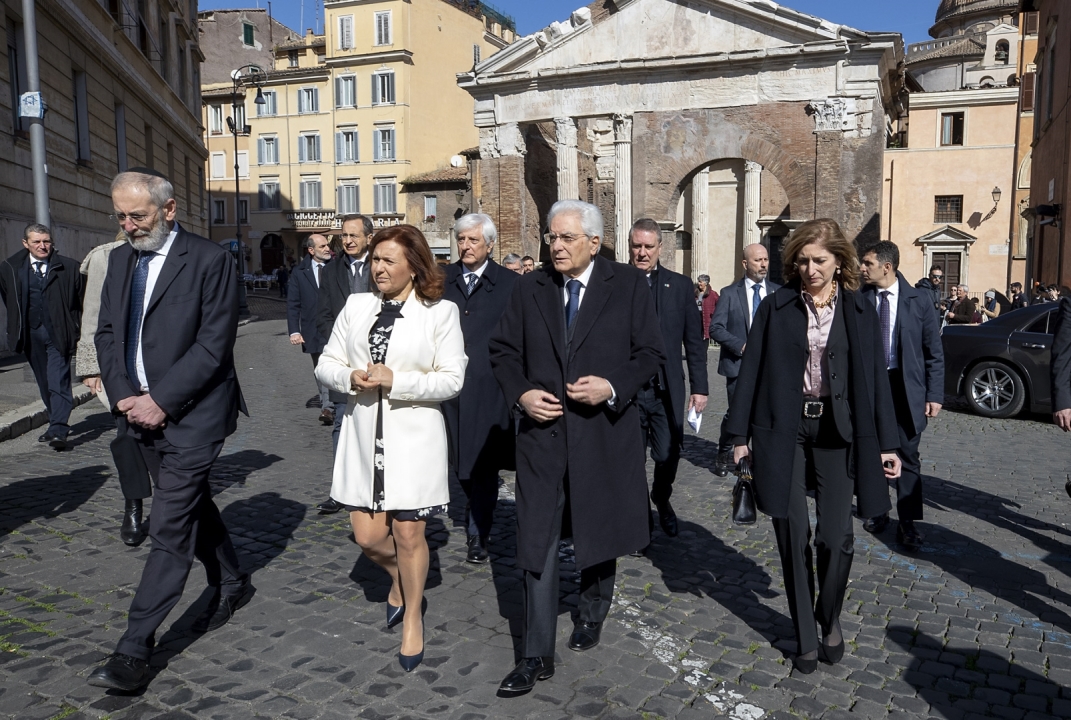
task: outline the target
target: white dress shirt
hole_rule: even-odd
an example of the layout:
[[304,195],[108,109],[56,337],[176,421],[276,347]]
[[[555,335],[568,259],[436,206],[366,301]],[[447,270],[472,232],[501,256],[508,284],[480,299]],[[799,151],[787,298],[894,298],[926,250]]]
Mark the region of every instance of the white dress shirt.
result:
[[148,262],[148,271],[141,315],[141,324],[139,328],[136,362],[136,369],[142,393],[150,391],[144,365],[142,343],[145,314],[153,294],[154,288],[166,259],[179,230],[179,225],[176,220],[163,246],[155,252]]
[[367,251],[360,256],[355,258],[347,256],[348,266],[352,276],[356,275],[357,270],[356,270],[358,263],[363,263],[366,268],[367,265],[368,255]]
[[759,291],[760,301],[766,298],[767,294],[767,286],[764,278],[761,282],[756,282],[745,276],[745,286],[747,299],[747,303],[745,315],[748,328],[750,329],[752,321],[752,311],[754,292],[753,288],[758,285],[760,289]]
[[889,292],[888,299],[890,307],[890,358],[888,369],[894,369],[898,368],[898,340],[896,328],[898,304],[899,282],[897,281],[888,288],[883,289],[879,287],[875,287],[876,291],[875,296],[875,307],[880,317],[880,310],[882,297],[881,292]]
[[477,278],[477,285],[479,279],[482,279],[482,275],[488,266],[489,262],[485,260],[483,265],[475,270],[470,270],[462,263],[463,281],[467,287],[470,281],[470,276],[475,275]]
[[320,285],[321,275],[326,264],[317,260],[313,260],[313,270],[314,280],[318,289]]
[[[564,283],[563,288],[563,305],[568,306],[569,297],[568,282],[573,279],[578,280],[581,284],[578,301],[577,314],[583,301],[595,264],[595,260],[593,257],[592,260],[580,276],[576,278],[570,278],[563,276]],[[607,380],[613,396],[605,402],[613,409],[616,409],[617,397],[616,392]]]
[[38,268],[40,265],[40,275],[47,276],[49,264],[47,260],[39,260],[31,255],[29,257],[30,267],[30,271],[35,274],[38,272]]

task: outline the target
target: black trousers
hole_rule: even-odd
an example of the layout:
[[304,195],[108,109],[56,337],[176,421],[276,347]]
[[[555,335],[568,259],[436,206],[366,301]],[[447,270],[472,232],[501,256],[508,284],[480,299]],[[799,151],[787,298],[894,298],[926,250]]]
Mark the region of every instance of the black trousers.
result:
[[458,480],[467,498],[466,513],[466,531],[469,536],[478,535],[484,542],[488,538],[493,524],[493,518],[497,503],[499,488],[499,476],[497,471],[481,471],[477,469],[471,478]]
[[28,330],[26,356],[38,386],[41,398],[44,403],[49,416],[48,433],[65,439],[70,432],[69,420],[74,404],[71,384],[70,357],[64,357],[52,342],[46,327],[42,326]]
[[728,433],[727,429],[728,425],[729,411],[728,409],[731,405],[735,389],[737,378],[733,377],[732,378],[726,377],[727,408],[722,420],[719,439],[719,453],[732,452],[734,448],[733,445],[733,439]]
[[679,464],[683,433],[671,419],[672,407],[668,393],[660,388],[648,387],[640,390],[636,398],[645,445],[650,451],[651,458],[655,464],[651,495],[651,501],[658,505],[666,502],[671,498],[673,485]]
[[[554,657],[559,598],[559,542],[561,538],[562,520],[566,504],[566,485],[559,485],[557,506],[551,530],[551,537],[542,573],[525,572],[523,593],[525,620],[522,642],[522,658]],[[609,560],[581,570],[578,609],[578,620],[589,622],[602,622],[607,616],[613,596],[617,560]]]
[[[801,418],[796,447],[793,476],[790,488],[788,517],[772,519],[784,573],[787,599],[798,642],[798,653],[803,654],[818,649],[817,621],[825,633],[840,616],[854,554],[854,540],[852,514],[853,482],[848,476],[848,448],[837,432],[834,418],[827,405],[822,417],[817,419]],[[814,489],[817,522],[814,531],[814,549],[810,545],[811,533],[806,493],[809,483]],[[817,603],[815,577],[815,553],[817,557]]]
[[[321,405],[321,409],[328,409],[334,406],[331,404],[329,388],[318,380],[320,379],[314,377],[320,395]],[[312,359],[314,371],[318,364],[318,361],[322,353],[309,353]]]
[[888,371],[897,421],[900,442],[899,453],[902,463],[901,477],[896,480],[897,498],[897,516],[900,521],[914,521],[923,519],[923,497],[919,448],[922,433],[916,431],[908,402],[902,373],[895,369]]
[[223,594],[236,593],[247,577],[242,571],[228,532],[213,501],[208,480],[211,469],[223,446],[223,441],[187,448],[178,448],[167,442],[161,431],[146,431],[141,438],[142,452],[155,486],[149,533],[152,545],[137,591],[130,605],[127,630],[117,645],[116,652],[148,660],[155,644],[155,633],[181,597],[195,557],[204,565],[209,586],[219,588]]

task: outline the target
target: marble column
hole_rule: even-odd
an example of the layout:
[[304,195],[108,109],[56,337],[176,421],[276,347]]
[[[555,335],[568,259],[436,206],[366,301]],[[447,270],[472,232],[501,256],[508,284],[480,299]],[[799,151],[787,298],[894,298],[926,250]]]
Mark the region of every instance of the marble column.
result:
[[579,200],[578,158],[577,139],[578,132],[576,119],[572,118],[555,118],[556,136],[558,200]]
[[632,117],[627,115],[614,115],[615,173],[615,257],[620,262],[627,262],[629,257],[628,246],[628,234],[633,221],[632,196]]
[[760,216],[760,183],[762,167],[759,163],[747,160],[745,164],[744,195],[744,218],[743,245],[745,246],[761,242],[761,234],[757,222]]
[[690,230],[692,235],[691,252],[691,273],[693,281],[699,274],[709,274],[708,261],[709,211],[710,188],[709,183],[709,167],[704,167],[694,177],[692,183],[692,222]]

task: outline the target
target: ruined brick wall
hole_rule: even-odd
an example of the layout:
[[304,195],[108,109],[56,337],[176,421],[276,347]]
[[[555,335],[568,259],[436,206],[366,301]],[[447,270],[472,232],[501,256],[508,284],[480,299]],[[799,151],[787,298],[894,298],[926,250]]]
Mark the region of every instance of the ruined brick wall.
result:
[[595,205],[600,209],[604,221],[603,248],[609,250],[609,257],[613,259],[616,233],[614,226],[616,204],[615,200],[613,122],[610,118],[582,118],[578,124],[578,174],[580,199]]

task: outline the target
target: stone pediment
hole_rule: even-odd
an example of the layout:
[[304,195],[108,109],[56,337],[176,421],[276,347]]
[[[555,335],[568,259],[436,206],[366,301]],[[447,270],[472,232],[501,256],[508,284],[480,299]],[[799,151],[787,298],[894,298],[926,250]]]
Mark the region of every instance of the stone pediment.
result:
[[[811,44],[836,44],[867,39],[868,34],[783,7],[768,0],[604,0],[591,7],[581,8],[565,21],[556,23],[496,54],[476,67],[476,78],[506,74],[539,75],[556,69],[674,58],[682,58],[785,49]],[[609,13],[602,10],[607,6],[614,8]],[[593,20],[592,7],[596,7],[597,14]]]
[[921,245],[934,244],[951,244],[971,246],[978,238],[964,231],[950,225],[946,225],[916,239],[916,243]]

